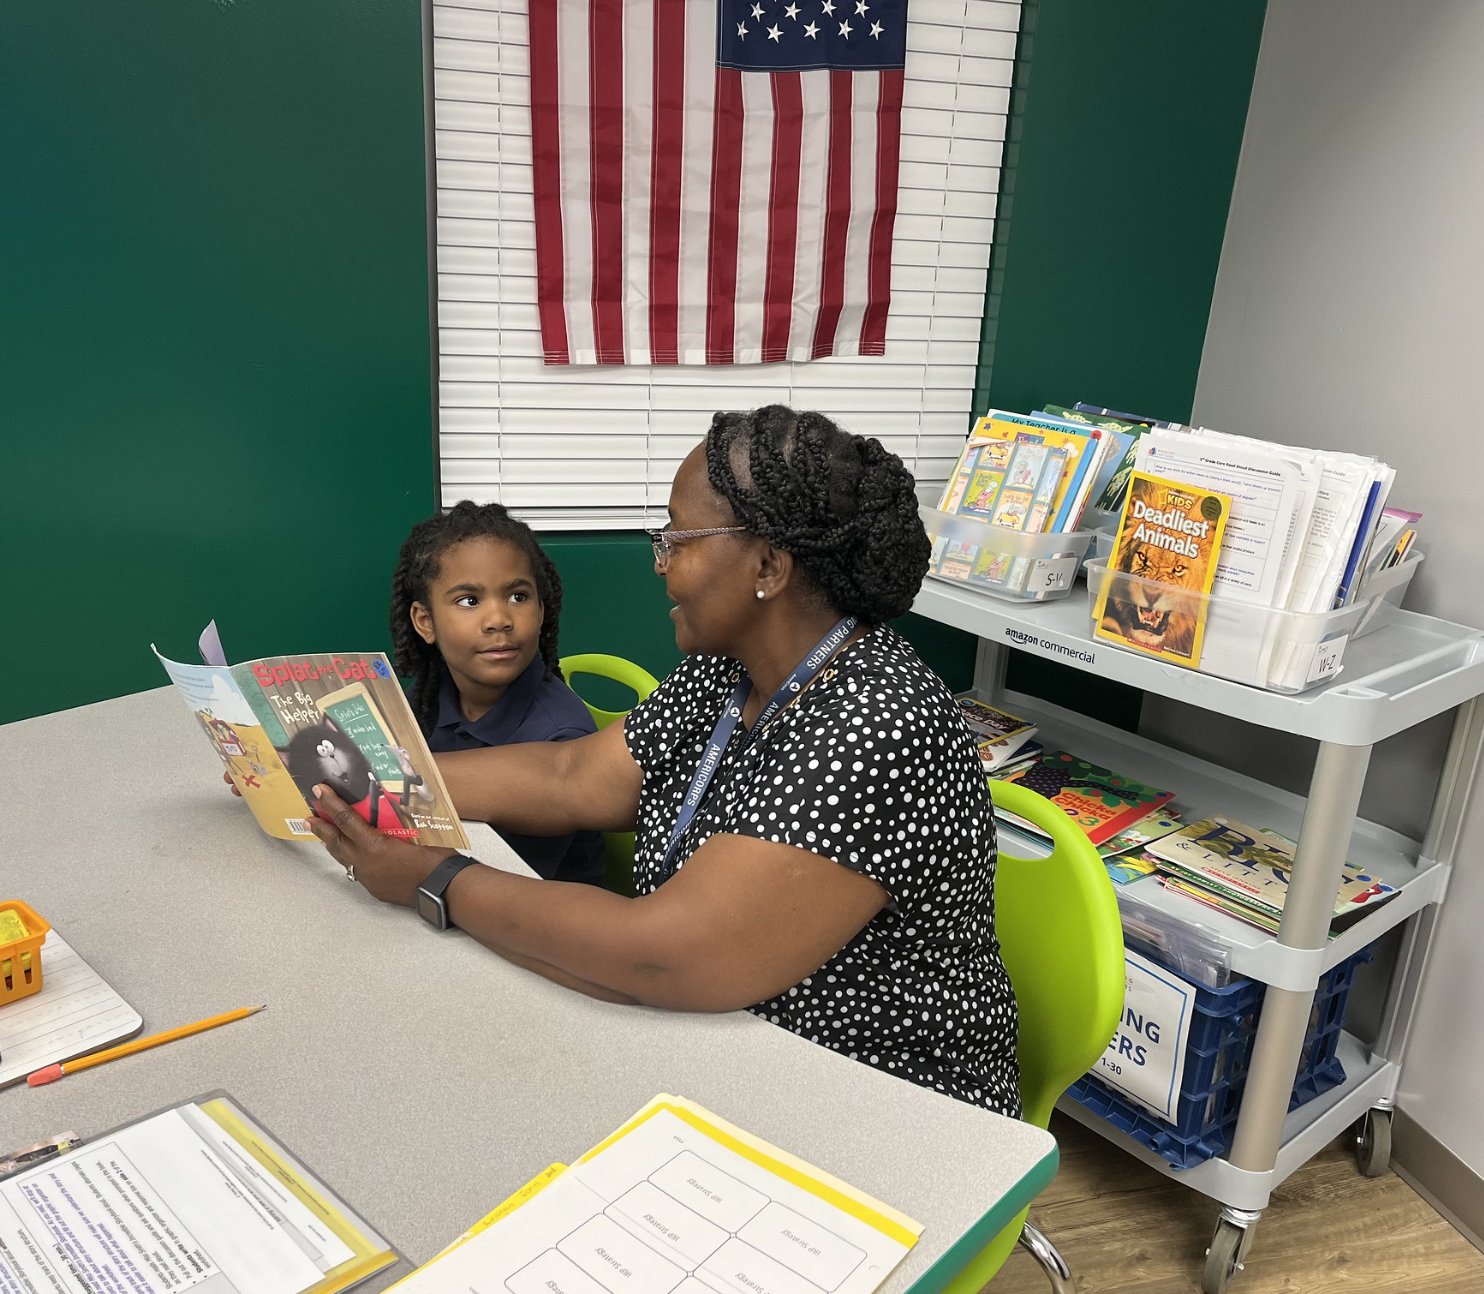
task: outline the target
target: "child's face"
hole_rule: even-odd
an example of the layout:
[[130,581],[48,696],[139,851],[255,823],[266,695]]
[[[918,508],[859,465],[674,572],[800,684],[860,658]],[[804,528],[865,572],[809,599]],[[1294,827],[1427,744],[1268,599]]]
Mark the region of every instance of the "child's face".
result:
[[535,658],[544,614],[528,559],[518,547],[501,539],[475,538],[454,545],[443,553],[438,574],[429,590],[427,603],[414,602],[411,611],[413,626],[426,642],[437,644],[461,696],[476,704],[492,705]]

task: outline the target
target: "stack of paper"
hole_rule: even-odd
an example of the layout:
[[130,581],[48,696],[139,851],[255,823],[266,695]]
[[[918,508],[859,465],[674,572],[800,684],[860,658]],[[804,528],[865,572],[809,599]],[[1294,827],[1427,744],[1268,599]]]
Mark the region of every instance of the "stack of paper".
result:
[[554,1166],[400,1285],[405,1294],[457,1294],[497,1288],[527,1294],[556,1290],[711,1291],[831,1291],[835,1294],[873,1294],[921,1235],[921,1224],[680,1098],[660,1095],[620,1130],[563,1172]]
[[1370,456],[1304,449],[1206,429],[1153,429],[1140,439],[1134,460],[1138,471],[1220,493],[1231,500],[1206,623],[1201,668],[1221,676],[1287,690],[1299,690],[1318,667],[1330,672],[1338,665],[1333,653],[1321,659],[1318,642],[1301,642],[1283,631],[1282,619],[1251,614],[1254,607],[1310,613],[1329,611],[1350,601],[1395,474],[1391,467]]

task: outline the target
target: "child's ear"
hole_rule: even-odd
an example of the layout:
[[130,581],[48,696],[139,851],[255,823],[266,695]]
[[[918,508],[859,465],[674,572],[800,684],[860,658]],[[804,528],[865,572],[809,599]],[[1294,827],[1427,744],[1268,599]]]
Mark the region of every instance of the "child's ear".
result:
[[435,634],[433,622],[430,612],[421,602],[414,601],[410,606],[409,617],[414,629],[426,644],[435,645]]

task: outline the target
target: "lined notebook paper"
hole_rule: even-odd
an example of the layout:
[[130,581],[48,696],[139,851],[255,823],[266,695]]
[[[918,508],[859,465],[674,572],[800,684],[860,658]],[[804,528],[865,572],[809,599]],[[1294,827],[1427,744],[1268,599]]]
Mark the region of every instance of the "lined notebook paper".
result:
[[22,1081],[31,1073],[54,1063],[79,1057],[137,1033],[142,1026],[142,1018],[52,929],[42,947],[43,987],[38,993],[0,1009],[0,1088]]

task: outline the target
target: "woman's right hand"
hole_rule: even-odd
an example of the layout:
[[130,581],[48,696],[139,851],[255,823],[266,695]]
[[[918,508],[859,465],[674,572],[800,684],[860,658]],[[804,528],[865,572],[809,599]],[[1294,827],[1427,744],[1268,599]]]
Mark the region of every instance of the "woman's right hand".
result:
[[234,796],[241,797],[241,792],[233,781],[229,773],[224,772],[223,776],[223,780],[229,785]]

